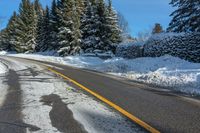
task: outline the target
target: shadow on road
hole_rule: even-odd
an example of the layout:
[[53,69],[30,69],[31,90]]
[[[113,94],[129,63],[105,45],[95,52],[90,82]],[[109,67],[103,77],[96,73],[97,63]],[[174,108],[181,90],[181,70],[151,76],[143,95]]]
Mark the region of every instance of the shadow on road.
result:
[[8,85],[8,92],[6,96],[6,98],[2,106],[1,108],[0,106],[0,133],[24,133],[26,132],[26,128],[28,128],[32,131],[36,131],[41,129],[37,127],[32,125],[26,124],[22,121],[23,116],[21,112],[22,110],[21,104],[22,106],[22,91],[20,88],[19,80],[19,76],[14,70],[10,69],[5,79],[7,79],[3,82]]

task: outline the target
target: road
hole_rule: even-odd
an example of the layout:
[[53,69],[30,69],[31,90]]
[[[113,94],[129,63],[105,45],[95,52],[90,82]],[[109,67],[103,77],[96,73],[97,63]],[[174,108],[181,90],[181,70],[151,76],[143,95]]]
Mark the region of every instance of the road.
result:
[[128,119],[117,112],[113,111],[110,107],[108,107],[102,103],[87,95],[79,89],[71,87],[68,81],[64,80],[48,70],[45,66],[35,62],[26,60],[13,58],[9,57],[4,57],[0,56],[0,69],[2,65],[7,68],[7,72],[4,73],[0,70],[0,117],[0,133],[28,133],[32,132],[37,133],[100,133],[104,132],[107,133],[127,133],[132,132],[134,133],[139,132],[144,133],[145,131]]
[[[147,85],[143,84],[137,83],[123,79],[117,78],[106,74],[88,70],[83,69],[79,69],[67,66],[53,63],[13,58],[9,58],[9,62],[11,62],[14,60],[18,62],[26,62],[25,64],[31,63],[32,64],[36,64],[42,67],[44,63],[45,65],[49,65],[49,67],[57,72],[74,80],[80,84],[86,87],[105,98],[114,103],[128,112],[161,132],[172,133],[200,133],[200,100],[195,98],[185,96],[177,94],[168,90],[156,87],[151,87]],[[7,78],[13,85],[12,81],[16,81],[17,75],[15,70],[11,70],[7,76]],[[73,117],[70,119],[74,120],[77,127],[80,127],[81,132],[83,129],[80,124],[76,123]],[[69,84],[78,89],[81,89],[74,84],[70,83]],[[30,128],[37,129],[34,125],[28,125]],[[14,83],[16,88],[20,88],[18,83]],[[3,58],[4,62],[8,62],[8,58]],[[19,92],[15,97],[21,97]],[[20,102],[20,99],[16,98],[16,102]],[[30,70],[32,74],[34,75],[34,71]],[[93,96],[90,94],[85,92],[89,96]],[[58,78],[57,76],[53,78]],[[0,118],[2,116],[0,113]],[[20,114],[14,116],[19,116]],[[12,98],[12,92],[11,95]]]

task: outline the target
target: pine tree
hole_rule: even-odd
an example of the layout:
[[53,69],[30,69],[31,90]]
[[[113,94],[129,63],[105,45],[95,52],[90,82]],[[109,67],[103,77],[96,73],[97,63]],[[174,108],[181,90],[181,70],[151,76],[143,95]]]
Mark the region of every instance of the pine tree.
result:
[[199,10],[200,5],[200,1],[198,0],[173,0],[169,3],[174,7],[177,7],[177,9],[169,16],[173,17],[171,21],[167,30],[171,32],[200,32],[200,8]]
[[44,11],[41,4],[40,4],[39,0],[35,0],[34,3],[34,8],[36,15],[36,21],[35,19],[36,23],[36,46],[35,50],[37,51],[41,51],[40,50],[42,46],[41,45],[43,44],[44,28],[43,29],[44,23],[43,25],[44,17]]
[[80,44],[81,42],[81,29],[80,31],[81,23],[81,18],[83,15],[84,8],[84,4],[82,0],[77,0],[76,2],[75,0],[73,5],[72,12],[73,30],[72,28],[73,36],[73,41],[71,43],[71,49],[72,49],[70,54],[74,55],[79,53],[81,48]]
[[163,29],[161,25],[162,24],[156,23],[152,31],[152,34],[162,33],[163,31]]
[[112,44],[118,43],[121,42],[121,30],[120,30],[118,25],[117,16],[115,12],[113,11],[111,1],[109,0],[109,4],[107,8],[105,5],[104,0],[99,0],[99,2],[97,7],[98,12],[97,12],[100,18],[99,21],[100,28],[99,37],[101,41],[100,41],[99,45],[99,49],[104,51],[108,51],[112,50],[114,53],[115,49]]
[[15,29],[18,31],[17,38],[20,43],[16,44],[15,47],[16,51],[21,53],[22,52],[33,52],[35,51],[36,41],[36,36],[37,18],[36,13],[34,8],[34,4],[31,3],[30,0],[22,0],[21,5],[20,3],[19,14],[19,20],[18,25],[19,25],[18,29]]
[[0,36],[0,50],[4,50],[9,51],[8,46],[9,48],[9,42],[8,44],[9,41],[8,40],[9,38],[7,29],[3,29],[2,31],[1,29]]
[[94,1],[87,0],[86,4],[84,5],[86,6],[84,15],[82,20],[81,21],[82,38],[81,47],[85,53],[90,52],[90,53],[94,51],[97,47],[100,41],[99,35],[100,29],[99,31],[100,26],[99,15],[97,13],[97,2],[93,0]]
[[39,32],[38,37],[39,41],[37,45],[37,49],[38,51],[42,51],[53,50],[49,48],[51,48],[49,40],[51,39],[50,36],[51,31],[50,30],[50,24],[49,19],[50,21],[50,15],[48,6],[47,6],[44,12],[44,15],[42,19],[39,24],[40,26],[38,30],[39,30]]
[[71,46],[70,42],[72,41],[72,29],[73,25],[72,16],[72,9],[73,5],[72,0],[62,0],[58,2],[58,8],[57,12],[58,10],[59,25],[58,29],[59,31],[57,36],[58,40],[59,48],[58,53],[63,56],[68,55],[70,54]]
[[15,45],[20,43],[16,37],[17,35],[18,21],[18,17],[16,12],[15,11],[9,20],[8,24],[7,25],[6,30],[5,28],[2,32],[2,49],[9,51],[15,51]]
[[58,29],[59,31],[57,36],[59,47],[58,53],[63,56],[75,54],[75,53],[79,52],[80,48],[80,44],[79,46],[80,40],[80,29],[79,31],[80,23],[80,18],[76,8],[76,4],[75,1],[71,0],[60,0],[58,4],[58,10],[57,10],[59,21],[59,27]]
[[35,0],[34,3],[34,7],[37,17],[43,16],[43,9],[41,3],[40,4],[39,0]]
[[113,46],[113,44],[117,44],[121,42],[122,41],[121,32],[122,32],[119,27],[118,22],[118,20],[117,13],[113,10],[112,5],[112,1],[110,0],[108,0],[109,2],[108,6],[106,10],[106,29],[107,41],[104,43],[106,43],[110,46],[108,46],[108,50],[112,50],[114,53],[115,49]]
[[49,19],[49,27],[50,25],[49,30],[50,30],[49,37],[49,45],[48,49],[51,50],[58,50],[58,48],[57,43],[58,45],[57,35],[59,31],[58,32],[59,22],[58,18],[59,18],[58,14],[58,10],[57,3],[60,3],[55,1],[57,0],[53,0],[52,3],[50,14]]

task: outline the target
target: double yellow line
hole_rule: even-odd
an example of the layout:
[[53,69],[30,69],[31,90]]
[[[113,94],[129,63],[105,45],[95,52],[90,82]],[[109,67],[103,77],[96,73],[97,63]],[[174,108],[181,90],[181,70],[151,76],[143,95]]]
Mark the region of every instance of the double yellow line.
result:
[[161,133],[158,130],[152,127],[148,124],[131,114],[117,105],[100,95],[96,93],[84,86],[72,79],[66,76],[61,73],[57,72],[58,71],[51,69],[53,68],[48,67],[48,70],[56,74],[69,81],[81,88],[92,95],[99,99],[110,106],[118,111],[127,117],[131,120],[138,124],[139,125],[144,128],[148,131],[152,133]]

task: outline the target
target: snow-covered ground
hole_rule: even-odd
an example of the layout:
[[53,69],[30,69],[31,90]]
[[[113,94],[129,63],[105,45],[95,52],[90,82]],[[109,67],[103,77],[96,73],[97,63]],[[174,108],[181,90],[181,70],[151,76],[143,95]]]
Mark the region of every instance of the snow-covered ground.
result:
[[1,107],[4,101],[5,97],[7,93],[7,87],[9,87],[5,84],[4,83],[4,79],[5,81],[4,76],[5,78],[5,74],[7,71],[7,69],[5,65],[1,62],[0,63],[0,107]]
[[157,85],[162,86],[169,87],[174,90],[179,91],[190,94],[200,95],[200,63],[193,63],[183,60],[179,58],[170,56],[168,55],[160,57],[154,58],[143,58],[131,59],[115,58],[104,60],[97,57],[72,56],[64,57],[58,57],[48,56],[33,54],[10,54],[13,56],[28,58],[39,60],[47,61],[64,64],[81,68],[86,68],[108,73],[115,75],[120,76],[134,80]]
[[5,73],[6,73],[8,69],[4,64],[4,63],[0,61],[0,74]]
[[[103,104],[88,96],[84,94],[80,91],[70,86],[60,78],[55,78],[54,74],[45,70],[46,69],[34,64],[27,62],[23,63],[12,59],[6,59],[12,61],[12,69],[16,71],[19,78],[20,87],[23,95],[22,99],[23,105],[22,111],[23,117],[23,122],[27,124],[33,125],[41,129],[33,132],[39,133],[43,132],[54,133],[60,133],[60,131],[52,125],[52,121],[50,115],[54,110],[53,103],[44,104],[45,100],[41,101],[43,97],[49,97],[52,95],[56,96],[61,99],[64,104],[73,114],[74,119],[78,121],[84,128],[88,133],[127,133],[134,132],[132,133],[144,132],[143,130],[125,118],[120,115],[119,113],[115,112]],[[0,81],[0,92],[1,90],[0,96],[2,95],[2,89],[6,89],[6,87],[1,88],[1,85],[5,85]],[[27,133],[32,132],[32,130],[27,128]],[[0,98],[0,108],[1,106],[1,97]],[[2,80],[7,80],[4,78],[2,77]],[[68,114],[60,114],[63,116]],[[6,91],[4,95],[6,95]]]
[[4,84],[4,80],[6,79],[2,78],[6,75],[5,74],[8,70],[8,69],[4,63],[0,61],[0,89],[1,87],[0,92],[0,107],[1,107],[4,101],[5,97],[7,93],[7,86],[8,85]]

